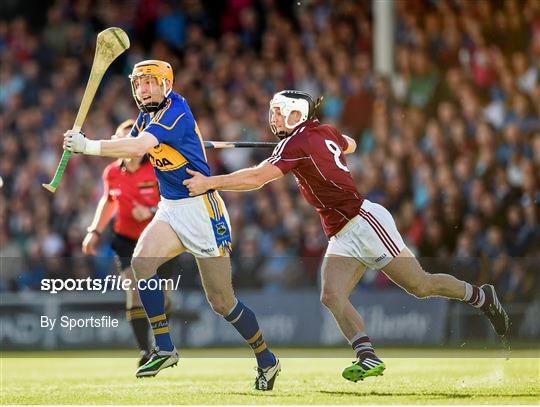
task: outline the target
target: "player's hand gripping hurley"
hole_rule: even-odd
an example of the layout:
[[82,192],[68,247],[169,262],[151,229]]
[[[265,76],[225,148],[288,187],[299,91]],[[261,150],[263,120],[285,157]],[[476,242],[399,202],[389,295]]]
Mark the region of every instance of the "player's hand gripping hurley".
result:
[[[80,131],[98,87],[102,79],[104,74],[112,62],[130,46],[128,35],[122,29],[115,27],[111,27],[99,33],[97,37],[96,49],[90,75],[72,130],[76,132]],[[43,187],[54,193],[62,177],[72,152],[64,150],[62,157],[52,181],[48,184],[43,184]]]

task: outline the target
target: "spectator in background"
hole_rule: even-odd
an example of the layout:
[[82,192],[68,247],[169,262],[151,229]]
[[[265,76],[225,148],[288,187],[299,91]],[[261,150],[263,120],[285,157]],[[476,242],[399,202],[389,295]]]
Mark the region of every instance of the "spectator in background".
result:
[[407,101],[410,105],[421,108],[426,108],[432,97],[436,89],[438,82],[438,75],[437,73],[430,63],[425,52],[419,50],[413,52],[411,56],[411,66],[412,76],[407,91]]

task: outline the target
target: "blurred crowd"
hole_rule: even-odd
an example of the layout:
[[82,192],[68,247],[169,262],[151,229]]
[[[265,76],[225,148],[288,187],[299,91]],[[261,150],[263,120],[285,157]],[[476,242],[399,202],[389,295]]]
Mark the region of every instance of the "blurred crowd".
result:
[[[540,2],[532,0],[397,0],[394,50],[395,74],[384,77],[373,69],[373,21],[370,1],[307,1],[249,0],[205,1],[127,0],[119,1],[59,0],[49,3],[41,19],[31,14],[0,20],[0,174],[4,183],[0,193],[0,253],[2,260],[0,290],[39,289],[40,278],[101,277],[113,271],[110,247],[104,237],[98,258],[84,258],[80,245],[102,191],[101,172],[110,159],[74,155],[54,196],[40,186],[51,179],[62,152],[62,134],[72,126],[92,62],[96,33],[107,27],[119,26],[128,32],[132,44],[128,53],[113,64],[103,81],[83,128],[90,138],[109,138],[118,123],[137,114],[127,76],[135,62],[150,58],[169,61],[175,69],[175,90],[187,98],[205,140],[274,140],[267,125],[268,101],[274,92],[288,88],[325,96],[318,116],[358,141],[358,150],[346,158],[360,193],[370,200],[383,204],[392,212],[401,234],[429,272],[447,272],[474,283],[493,282],[507,301],[530,301],[539,283],[536,274],[540,267],[539,212],[540,192]],[[304,202],[292,177],[288,176],[255,192],[222,194],[231,216],[234,242],[234,277],[237,286],[276,290],[317,285],[319,263],[327,245],[316,213]],[[229,172],[257,163],[270,154],[266,149],[235,149],[208,152],[213,173]],[[392,285],[382,273],[367,272],[360,287],[384,289]],[[194,274],[192,261],[183,259],[184,272]]]

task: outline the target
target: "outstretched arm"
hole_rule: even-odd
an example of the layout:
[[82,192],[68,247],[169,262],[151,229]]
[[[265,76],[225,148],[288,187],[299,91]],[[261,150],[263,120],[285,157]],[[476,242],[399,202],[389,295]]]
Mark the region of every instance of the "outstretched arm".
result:
[[142,156],[151,148],[159,144],[158,138],[147,132],[143,132],[134,138],[125,138],[110,140],[91,140],[85,137],[82,133],[70,130],[64,134],[64,149],[74,152],[83,154],[125,158],[125,157]]
[[130,157],[135,156],[140,157],[153,147],[159,144],[157,138],[150,133],[146,132],[143,132],[136,137],[130,137],[113,140],[101,140],[101,150],[100,155],[110,157]]
[[263,161],[258,166],[239,170],[229,174],[216,176],[207,177],[195,171],[188,169],[186,171],[194,177],[187,179],[182,183],[190,190],[190,196],[194,196],[199,195],[211,189],[218,190],[241,191],[247,191],[261,188],[265,184],[283,176],[283,174],[280,169],[267,161]]

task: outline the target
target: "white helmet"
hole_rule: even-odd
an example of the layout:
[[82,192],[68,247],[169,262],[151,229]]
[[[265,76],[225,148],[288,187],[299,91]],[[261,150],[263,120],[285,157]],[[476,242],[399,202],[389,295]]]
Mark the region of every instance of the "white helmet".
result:
[[[280,112],[284,117],[284,123],[286,128],[290,130],[293,129],[303,122],[314,117],[316,107],[317,107],[320,101],[319,99],[316,104],[311,96],[305,92],[293,90],[285,90],[275,94],[270,102],[269,117],[269,124],[273,133],[280,138],[284,138],[288,135],[283,132],[278,132],[276,126],[271,121],[274,108],[280,108]],[[290,114],[294,111],[299,111],[302,115],[296,124],[289,125],[288,121]]]

